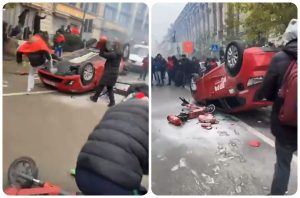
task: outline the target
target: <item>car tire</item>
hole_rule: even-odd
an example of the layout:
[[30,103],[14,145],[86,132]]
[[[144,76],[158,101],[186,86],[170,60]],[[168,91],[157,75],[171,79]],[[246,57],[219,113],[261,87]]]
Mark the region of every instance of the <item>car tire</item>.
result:
[[93,80],[95,76],[95,69],[93,65],[89,63],[85,65],[81,67],[80,66],[79,72],[81,80],[81,82],[83,85],[87,85],[91,83]]
[[124,44],[123,49],[123,60],[125,60],[125,61],[129,59],[130,53],[130,45],[131,44],[128,43]]
[[225,55],[225,68],[227,72],[230,76],[235,77],[240,71],[242,66],[244,49],[244,45],[242,42],[238,41],[232,41],[227,45]]
[[34,178],[37,178],[38,176],[38,168],[36,164],[32,158],[23,156],[24,157],[20,157],[13,161],[9,167],[8,172],[8,179],[9,185],[14,186],[21,188],[29,188],[33,185],[33,181],[21,178],[21,177],[17,175],[17,173],[21,173],[25,174]]

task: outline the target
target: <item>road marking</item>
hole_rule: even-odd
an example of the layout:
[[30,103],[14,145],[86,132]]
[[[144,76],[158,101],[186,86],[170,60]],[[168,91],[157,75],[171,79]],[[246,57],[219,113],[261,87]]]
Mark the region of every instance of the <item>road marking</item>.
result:
[[[239,124],[240,125],[243,127],[249,132],[253,134],[262,140],[266,143],[270,145],[271,147],[275,148],[275,142],[270,138],[266,136],[260,132],[256,130],[256,129],[245,123],[238,118],[234,116],[234,118],[235,118],[240,121]],[[294,154],[292,160],[293,163],[297,163],[298,159],[297,161],[297,156],[298,155]]]
[[30,92],[29,94],[26,92],[11,93],[3,94],[3,96],[16,96],[27,95],[31,95],[44,94],[58,92],[54,90],[50,90],[52,91],[42,91]]
[[6,88],[9,86],[4,84],[3,87]]

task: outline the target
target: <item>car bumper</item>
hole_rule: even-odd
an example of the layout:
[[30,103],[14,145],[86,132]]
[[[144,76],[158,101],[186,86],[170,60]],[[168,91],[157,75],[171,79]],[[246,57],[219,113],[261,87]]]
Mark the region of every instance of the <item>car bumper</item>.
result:
[[91,86],[92,84],[92,82],[90,86],[83,86],[81,83],[80,75],[64,76],[55,75],[43,69],[39,69],[38,72],[40,79],[43,83],[55,88],[60,91],[64,92],[81,93],[91,90],[96,86]]
[[135,64],[130,62],[126,62],[125,66],[128,71],[133,72],[137,72],[138,73],[142,71],[143,70],[143,66],[138,64]]

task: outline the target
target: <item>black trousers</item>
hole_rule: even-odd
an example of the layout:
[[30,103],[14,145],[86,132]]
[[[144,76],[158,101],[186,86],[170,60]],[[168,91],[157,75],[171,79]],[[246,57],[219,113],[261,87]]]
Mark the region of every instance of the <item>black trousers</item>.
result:
[[297,151],[297,145],[284,145],[280,143],[276,140],[275,144],[276,154],[276,161],[271,190],[271,195],[284,195],[287,190],[288,190],[288,186],[290,175],[290,168],[293,155],[293,153]]
[[114,103],[115,102],[113,90],[113,86],[108,86],[100,84],[99,84],[97,88],[96,87],[96,92],[93,97],[96,99],[98,99],[105,86],[107,87],[108,96],[109,96],[110,103]]

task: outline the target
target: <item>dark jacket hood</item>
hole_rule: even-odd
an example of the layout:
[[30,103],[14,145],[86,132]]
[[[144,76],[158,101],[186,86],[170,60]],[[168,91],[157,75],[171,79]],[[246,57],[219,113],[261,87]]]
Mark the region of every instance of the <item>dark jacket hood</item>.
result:
[[290,55],[296,59],[297,59],[297,39],[294,39],[287,43],[283,50],[285,52]]

